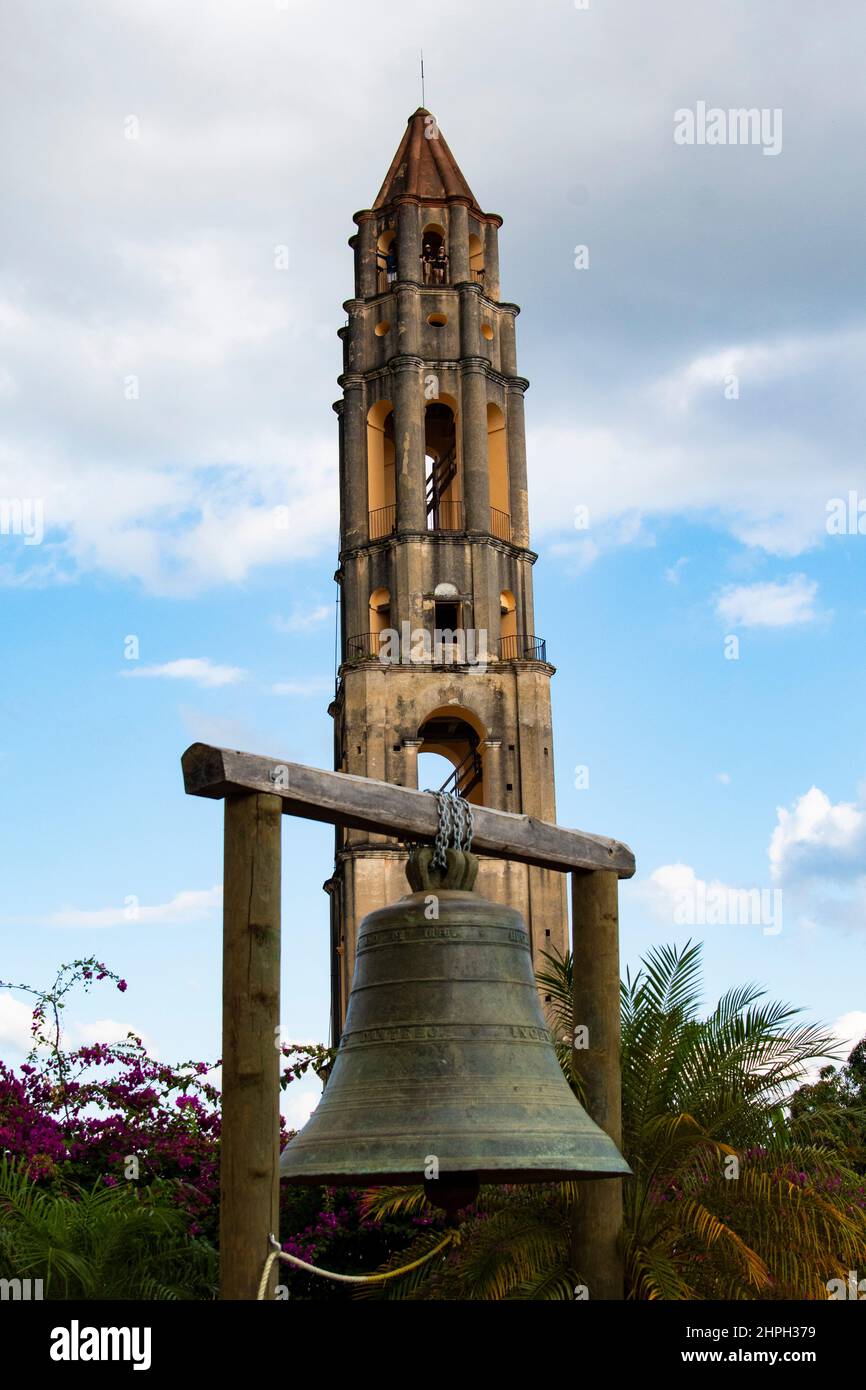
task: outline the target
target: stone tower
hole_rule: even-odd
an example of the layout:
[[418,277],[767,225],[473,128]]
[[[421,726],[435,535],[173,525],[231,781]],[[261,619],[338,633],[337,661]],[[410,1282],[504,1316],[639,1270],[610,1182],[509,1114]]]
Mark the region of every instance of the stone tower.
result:
[[[550,678],[554,674],[534,619],[523,398],[529,382],[517,373],[515,331],[516,305],[500,300],[498,233],[502,218],[481,210],[429,111],[414,112],[373,207],[354,214],[355,295],[345,303],[343,398],[334,405],[340,421],[340,536],[341,656],[334,704],[335,769],[416,788],[419,752],[442,753],[455,767],[448,786],[475,803],[555,821]],[[405,894],[404,851],[393,839],[354,831],[337,831],[335,874],[326,886],[331,898],[333,1039],[339,1039],[352,978],[357,927],[364,914]],[[482,859],[478,891],[523,911],[537,964],[542,950],[567,948],[567,913],[563,875],[503,861]]]

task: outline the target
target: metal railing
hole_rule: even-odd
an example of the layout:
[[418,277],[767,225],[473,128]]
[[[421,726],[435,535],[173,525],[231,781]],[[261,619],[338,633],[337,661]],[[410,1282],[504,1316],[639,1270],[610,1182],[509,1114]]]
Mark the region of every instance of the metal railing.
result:
[[505,661],[537,661],[546,662],[546,641],[533,635],[514,634],[507,636],[501,637],[499,641],[499,659]]
[[464,505],[462,501],[448,501],[440,499],[430,513],[428,517],[428,529],[436,531],[447,531],[458,532],[465,530],[464,515]]
[[483,774],[482,762],[481,757],[475,749],[471,749],[467,755],[454,770],[439,789],[440,794],[454,794],[464,797],[468,796],[481,779]]
[[506,542],[510,542],[512,537],[510,514],[490,506],[490,527],[491,535]]
[[355,635],[346,639],[345,662],[359,662],[367,660],[379,660],[382,634],[378,633],[364,633]]
[[373,540],[385,537],[396,530],[396,503],[372,510],[368,514],[369,540]]
[[426,478],[426,501],[428,513],[434,510],[439,500],[456,474],[457,470],[456,449],[456,443],[440,458],[433,464],[430,475]]

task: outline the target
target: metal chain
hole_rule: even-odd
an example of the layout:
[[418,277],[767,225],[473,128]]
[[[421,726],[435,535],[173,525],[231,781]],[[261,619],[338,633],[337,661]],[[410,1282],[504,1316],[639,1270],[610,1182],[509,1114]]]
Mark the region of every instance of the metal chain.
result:
[[469,852],[471,846],[474,824],[472,807],[466,799],[454,793],[449,794],[427,788],[436,797],[438,809],[438,826],[434,844],[432,866],[444,869],[448,866],[446,852],[450,846],[459,851]]

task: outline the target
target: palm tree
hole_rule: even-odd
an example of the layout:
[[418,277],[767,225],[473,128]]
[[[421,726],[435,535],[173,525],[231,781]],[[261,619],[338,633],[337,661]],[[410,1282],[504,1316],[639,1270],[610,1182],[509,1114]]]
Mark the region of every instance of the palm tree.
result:
[[0,1263],[5,1277],[42,1280],[45,1299],[115,1300],[120,1299],[158,1300],[207,1299],[215,1296],[216,1254],[208,1244],[187,1235],[188,1217],[171,1202],[173,1184],[155,1182],[138,1192],[131,1183],[120,1189],[97,1184],[91,1191],[71,1186],[67,1189],[44,1189],[32,1180],[25,1164],[6,1157],[0,1158]]
[[[815,1143],[787,1110],[786,1101],[811,1060],[832,1055],[832,1038],[818,1027],[797,1022],[798,1011],[750,984],[727,992],[708,1016],[700,1017],[701,945],[689,943],[681,950],[665,946],[651,951],[633,980],[628,973],[622,987],[623,1150],[635,1176],[624,1183],[624,1249],[627,1296],[634,1299],[827,1298],[827,1281],[862,1263],[866,1241],[866,1215],[850,1195],[856,1176],[845,1169],[843,1144]],[[569,1226],[580,1183],[518,1189],[484,1188],[462,1227],[462,1243],[434,1267],[424,1266],[409,1283],[396,1279],[375,1297],[570,1298],[581,1273],[569,1268]],[[572,1037],[572,968],[570,958],[550,957],[538,981],[550,998],[554,1038]],[[366,1199],[371,1215],[427,1212],[421,1189],[379,1189]],[[578,1096],[581,1088],[569,1046],[559,1043],[560,1060]],[[395,1263],[414,1257],[404,1249]]]

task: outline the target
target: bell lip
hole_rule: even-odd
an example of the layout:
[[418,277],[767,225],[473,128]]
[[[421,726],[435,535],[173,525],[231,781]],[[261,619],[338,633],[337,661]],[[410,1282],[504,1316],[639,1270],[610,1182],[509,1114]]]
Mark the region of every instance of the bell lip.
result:
[[[559,1183],[575,1180],[591,1180],[625,1178],[633,1176],[631,1168],[623,1161],[621,1165],[604,1168],[536,1168],[455,1170],[454,1176],[463,1178],[470,1172],[483,1185],[520,1185],[538,1183]],[[341,1173],[326,1170],[313,1174],[297,1174],[281,1169],[280,1180],[294,1185],[369,1188],[388,1186],[417,1186],[424,1182],[423,1170],[365,1173]],[[450,1173],[440,1170],[440,1179],[447,1182]]]

